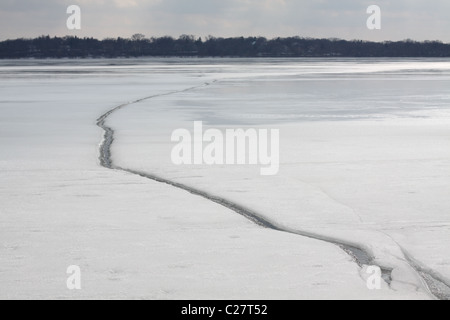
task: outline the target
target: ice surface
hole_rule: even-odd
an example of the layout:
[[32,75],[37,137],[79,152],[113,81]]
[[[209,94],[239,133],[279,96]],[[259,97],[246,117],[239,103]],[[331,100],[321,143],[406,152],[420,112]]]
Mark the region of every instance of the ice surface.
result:
[[[450,279],[449,234],[449,137],[450,63],[437,60],[281,60],[154,60],[2,62],[0,69],[0,176],[0,226],[0,298],[190,298],[297,299],[301,298],[424,299],[429,297],[421,280],[405,259],[402,248],[417,261],[446,279]],[[179,128],[191,129],[195,119],[215,128],[272,127],[281,129],[281,168],[279,176],[260,177],[258,167],[234,166],[173,166],[170,159],[172,131]],[[394,269],[392,288],[384,284],[381,291],[368,291],[364,273],[337,245],[260,228],[229,210],[183,191],[136,176],[99,167],[98,148],[103,133],[95,124],[98,117],[115,106],[138,99],[204,84],[210,84],[192,91],[150,99],[127,107],[111,115],[107,123],[116,131],[112,157],[119,166],[156,174],[218,195],[246,206],[287,227],[312,232],[360,246],[375,255],[379,263]],[[83,291],[71,292],[65,287],[66,267],[79,264],[83,273]]]

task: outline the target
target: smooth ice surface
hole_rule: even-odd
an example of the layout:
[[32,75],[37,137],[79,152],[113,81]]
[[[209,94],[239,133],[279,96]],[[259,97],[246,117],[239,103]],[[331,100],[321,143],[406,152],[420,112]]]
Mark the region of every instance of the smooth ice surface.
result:
[[[417,274],[406,262],[402,250],[408,251],[419,263],[450,280],[449,234],[450,116],[450,63],[438,60],[248,60],[213,59],[209,60],[154,59],[150,60],[20,61],[0,61],[0,227],[0,298],[187,298],[298,299],[302,298],[425,299],[430,297]],[[195,119],[215,128],[278,128],[281,132],[281,167],[278,176],[265,177],[259,176],[259,167],[237,166],[174,166],[170,159],[172,131],[179,128],[192,129]],[[114,129],[113,160],[122,167],[153,173],[215,194],[244,205],[287,227],[312,232],[360,246],[375,255],[379,263],[394,269],[392,287],[376,291],[367,290],[365,280],[368,276],[337,246],[324,242],[260,228],[229,210],[183,191],[136,176],[99,167],[98,148],[103,133],[95,124],[98,117],[115,106],[142,98],[178,91],[202,85],[195,90],[153,98],[117,111],[106,122]],[[75,264],[83,269],[83,290],[71,293],[65,286],[67,266]]]

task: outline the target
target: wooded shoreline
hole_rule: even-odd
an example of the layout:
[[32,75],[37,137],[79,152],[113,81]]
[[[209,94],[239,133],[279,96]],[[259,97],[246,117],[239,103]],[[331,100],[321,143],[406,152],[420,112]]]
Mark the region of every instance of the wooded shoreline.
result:
[[109,58],[136,57],[295,57],[450,57],[450,44],[446,44],[439,41],[428,41],[420,42],[409,40],[394,42],[371,42],[358,40],[324,39],[318,39],[295,37],[267,39],[263,37],[254,37],[218,38],[210,36],[204,39],[186,35],[181,36],[177,39],[171,37],[147,38],[140,33],[128,39],[122,38],[110,38],[101,40],[90,38],[42,36],[34,39],[23,39],[8,40],[0,42],[0,59],[35,58]]

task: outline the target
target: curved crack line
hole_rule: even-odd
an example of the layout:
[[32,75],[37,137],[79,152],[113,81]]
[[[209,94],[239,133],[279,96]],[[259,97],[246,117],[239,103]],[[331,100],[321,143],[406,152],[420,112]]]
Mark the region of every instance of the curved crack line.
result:
[[168,96],[193,90],[206,86],[210,85],[210,83],[206,83],[203,85],[196,86],[181,90],[177,90],[159,94],[152,95],[147,97],[125,103],[118,106],[110,110],[97,119],[96,123],[98,127],[102,128],[105,132],[104,134],[102,143],[100,147],[100,156],[99,158],[101,166],[102,166],[108,169],[114,169],[111,156],[111,146],[114,141],[114,130],[111,128],[105,125],[107,118],[117,111],[128,106],[159,97]]
[[[120,105],[110,110],[97,119],[97,126],[104,130],[104,135],[103,140],[100,146],[100,154],[99,158],[101,166],[108,169],[121,171],[175,187],[218,204],[235,212],[256,224],[262,227],[276,231],[293,234],[312,239],[329,243],[337,246],[350,256],[355,263],[361,268],[365,265],[375,265],[375,258],[368,252],[362,248],[333,238],[309,232],[288,228],[277,223],[250,209],[221,197],[213,195],[201,190],[154,175],[147,173],[130,169],[122,168],[113,164],[111,153],[111,147],[114,141],[114,130],[106,125],[106,120],[115,112],[125,107],[158,97],[168,96],[191,91],[210,85],[210,82],[203,85],[196,86],[181,90],[171,91],[166,93],[153,95]],[[420,266],[402,249],[409,264],[420,276],[426,283],[431,294],[438,299],[448,300],[450,296],[442,295],[441,292],[436,292],[427,277],[428,276],[443,285],[449,287],[446,283],[441,280],[436,274],[429,271],[425,272],[425,268]],[[382,271],[382,276],[386,283],[390,286],[392,279],[392,268],[377,265]]]
[[399,247],[405,258],[407,262],[419,275],[427,288],[436,299],[446,301],[450,300],[450,281],[437,272],[428,267],[421,263],[417,260],[389,234],[382,232],[387,236]]
[[[361,269],[364,265],[374,265],[375,258],[369,253],[363,249],[337,240],[330,237],[323,236],[313,233],[297,230],[282,226],[272,221],[260,214],[243,206],[223,198],[213,195],[201,190],[154,175],[139,171],[119,167],[114,165],[111,156],[111,147],[114,141],[114,130],[106,125],[107,118],[117,111],[125,107],[158,97],[167,96],[190,91],[209,85],[209,82],[203,85],[192,87],[182,90],[174,91],[150,96],[120,105],[110,110],[97,119],[97,126],[104,130],[104,135],[103,140],[100,146],[100,154],[99,158],[101,166],[113,170],[117,170],[136,175],[161,183],[163,183],[188,192],[218,204],[235,212],[262,227],[273,230],[297,235],[320,241],[326,242],[340,247],[345,253],[349,255]],[[392,278],[392,268],[379,266],[382,271],[383,279],[390,285]]]
[[435,271],[425,266],[413,257],[403,248],[401,249],[407,260],[410,265],[417,271],[424,281],[429,290],[438,300],[450,301],[450,286],[448,281],[441,275]]

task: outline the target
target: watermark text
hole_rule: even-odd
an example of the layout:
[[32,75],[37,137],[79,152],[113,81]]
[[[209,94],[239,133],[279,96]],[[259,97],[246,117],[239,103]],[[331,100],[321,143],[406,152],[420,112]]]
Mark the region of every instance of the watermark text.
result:
[[224,132],[217,129],[213,129],[203,130],[203,123],[198,121],[194,123],[193,133],[186,129],[177,129],[172,133],[171,141],[177,143],[172,150],[171,156],[172,162],[176,165],[261,165],[260,173],[264,176],[276,175],[279,171],[279,164],[280,160],[279,151],[279,142],[280,134],[278,129],[228,129]]
[[72,5],[68,7],[66,12],[70,15],[67,20],[66,25],[69,30],[81,30],[81,8],[76,5]]

